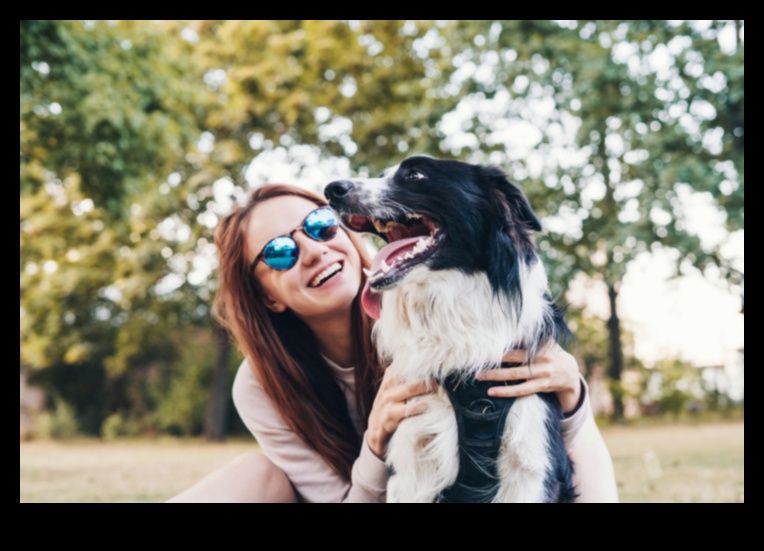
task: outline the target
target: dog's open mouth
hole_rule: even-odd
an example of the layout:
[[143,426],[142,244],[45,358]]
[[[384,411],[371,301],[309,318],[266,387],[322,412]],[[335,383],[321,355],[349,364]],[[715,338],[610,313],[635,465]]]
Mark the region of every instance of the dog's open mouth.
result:
[[377,254],[372,265],[372,269],[366,274],[373,289],[380,290],[392,286],[398,281],[411,269],[428,258],[433,254],[440,239],[440,230],[436,223],[425,215],[409,213],[393,219],[380,219],[359,215],[342,215],[343,222],[354,231],[369,232],[379,236],[388,243]]
[[441,242],[443,235],[437,223],[424,214],[407,213],[391,219],[382,219],[353,214],[342,214],[343,223],[352,230],[373,233],[389,243],[379,251],[375,257],[370,271],[365,271],[368,279],[363,295],[363,300],[367,313],[375,318],[379,318],[379,292],[387,288],[395,286],[409,271],[432,256]]

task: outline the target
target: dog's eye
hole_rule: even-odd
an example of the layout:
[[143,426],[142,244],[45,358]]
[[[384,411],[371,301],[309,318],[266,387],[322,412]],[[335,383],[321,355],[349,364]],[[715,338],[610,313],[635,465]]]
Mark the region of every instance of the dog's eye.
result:
[[418,181],[426,178],[426,175],[424,173],[417,170],[411,170],[408,174],[406,178],[411,181]]

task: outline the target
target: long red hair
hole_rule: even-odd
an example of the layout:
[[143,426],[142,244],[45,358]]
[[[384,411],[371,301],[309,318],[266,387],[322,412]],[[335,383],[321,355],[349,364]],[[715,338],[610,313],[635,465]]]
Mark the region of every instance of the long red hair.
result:
[[[320,354],[315,336],[306,324],[290,311],[275,313],[266,308],[262,287],[252,273],[246,255],[245,229],[254,207],[271,198],[282,196],[298,196],[323,207],[327,202],[318,195],[296,187],[275,184],[259,187],[251,193],[246,204],[238,208],[222,219],[215,233],[215,241],[219,255],[218,289],[213,306],[213,315],[233,336],[256,376],[288,425],[309,445],[317,451],[336,472],[349,481],[353,462],[359,455],[361,442],[351,420],[344,395],[325,360]],[[371,342],[371,320],[361,308],[361,292],[367,277],[362,273],[361,285],[352,305],[352,327],[354,347],[356,398],[359,418],[363,420],[364,428],[382,375],[375,349]],[[347,232],[358,252],[363,266],[369,269],[371,260],[360,236]]]

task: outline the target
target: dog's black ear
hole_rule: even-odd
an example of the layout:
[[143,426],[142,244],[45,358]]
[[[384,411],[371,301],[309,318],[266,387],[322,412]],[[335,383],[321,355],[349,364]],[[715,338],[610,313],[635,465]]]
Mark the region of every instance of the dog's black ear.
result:
[[501,291],[509,300],[520,301],[516,304],[518,313],[522,304],[522,300],[519,257],[517,248],[507,232],[495,225],[491,230],[488,238],[487,257],[488,261],[486,272],[493,291],[497,294]]
[[520,263],[521,259],[526,265],[535,261],[535,250],[531,235],[531,231],[541,231],[541,225],[521,190],[509,181],[502,171],[493,167],[483,167],[481,180],[489,185],[489,199],[493,208],[493,226],[490,233],[488,245],[489,264],[488,269],[488,276],[494,291],[503,291],[512,300],[521,302],[520,277]]
[[532,209],[527,199],[518,186],[510,182],[505,174],[500,169],[493,167],[486,167],[484,171],[484,180],[490,182],[497,205],[501,207],[503,218],[509,225],[519,225],[519,230],[525,229],[540,232],[542,228],[541,224]]
[[518,222],[523,224],[532,231],[542,232],[542,227],[540,221],[532,210],[528,200],[519,188],[508,181],[509,189],[505,190],[504,193],[510,205],[510,212],[516,213]]

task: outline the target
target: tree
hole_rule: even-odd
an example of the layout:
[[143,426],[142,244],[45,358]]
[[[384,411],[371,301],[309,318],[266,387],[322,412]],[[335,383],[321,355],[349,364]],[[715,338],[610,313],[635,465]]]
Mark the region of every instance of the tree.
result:
[[159,193],[160,184],[182,164],[198,135],[195,97],[204,90],[187,83],[188,67],[173,51],[173,39],[155,25],[124,22],[38,21],[20,21],[20,354],[23,365],[39,371],[38,379],[61,390],[62,397],[74,405],[82,428],[90,433],[98,433],[102,419],[113,410],[130,406],[141,410],[142,393],[129,390],[141,377],[130,377],[131,370],[144,370],[148,359],[173,354],[162,334],[178,314],[170,302],[157,299],[157,282],[171,270],[166,259],[171,248],[156,227],[172,208],[171,195]]
[[[196,238],[212,242],[212,231],[218,218],[229,210],[231,202],[241,199],[249,185],[245,173],[253,159],[281,153],[285,157],[307,149],[316,158],[349,157],[352,167],[367,174],[397,162],[405,151],[436,153],[440,135],[437,125],[441,115],[453,106],[457,98],[443,95],[437,85],[450,68],[439,52],[430,50],[426,43],[438,41],[439,31],[432,22],[394,21],[227,20],[167,23],[170,31],[189,36],[209,90],[215,95],[215,102],[207,105],[205,121],[205,147],[198,157],[198,163],[180,172],[189,207],[175,214],[195,232]],[[229,393],[226,364],[230,342],[223,338],[215,338],[219,345],[206,434],[222,434],[220,424]],[[305,162],[296,157],[290,161],[297,166]],[[316,182],[317,192],[327,182]]]
[[[678,272],[715,265],[734,282],[740,277],[715,246],[705,246],[697,234],[689,231],[683,201],[694,194],[708,194],[725,213],[729,230],[742,228],[743,164],[743,23],[714,22],[704,27],[694,22],[583,20],[578,21],[471,21],[463,24],[461,61],[470,95],[461,100],[470,118],[462,122],[466,137],[450,140],[473,148],[475,158],[514,165],[513,172],[547,222],[547,238],[540,241],[540,249],[549,256],[553,282],[560,289],[579,272],[606,282],[611,313],[608,322],[610,356],[609,375],[618,384],[624,364],[617,301],[619,288],[629,262],[641,253],[662,248],[674,250]],[[733,25],[737,48],[723,51],[718,40],[721,31]],[[622,404],[616,399],[616,416],[622,416]],[[526,131],[525,140],[517,140],[517,131]]]

